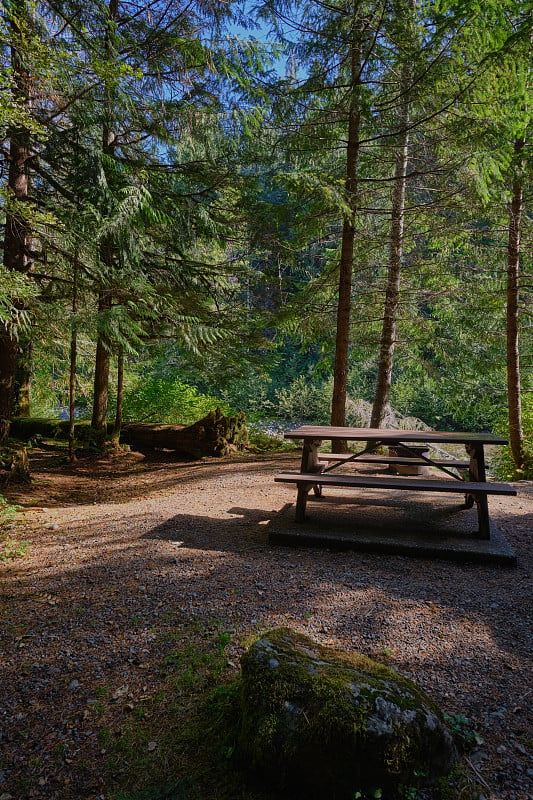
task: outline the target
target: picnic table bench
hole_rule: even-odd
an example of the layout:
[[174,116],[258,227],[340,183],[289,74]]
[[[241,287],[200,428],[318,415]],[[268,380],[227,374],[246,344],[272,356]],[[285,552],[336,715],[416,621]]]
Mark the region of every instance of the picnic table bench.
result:
[[[275,481],[295,484],[297,488],[295,520],[302,523],[305,519],[308,495],[311,490],[319,497],[324,486],[348,488],[454,493],[465,495],[465,507],[476,505],[478,521],[478,537],[490,539],[490,524],[487,495],[516,495],[516,490],[510,484],[487,481],[484,450],[485,445],[506,445],[506,440],[489,433],[446,432],[337,427],[331,426],[302,426],[285,434],[286,439],[304,439],[300,471],[277,474]],[[331,473],[341,466],[355,462],[394,465],[418,465],[433,467],[446,474],[448,478],[393,477],[382,475]],[[419,445],[438,444],[463,444],[469,457],[465,460],[455,459],[431,459]],[[319,450],[324,440],[330,440],[333,447],[337,442],[357,441],[366,443],[362,450],[352,453],[324,453]],[[390,455],[372,452],[383,445],[407,454],[404,456]]]

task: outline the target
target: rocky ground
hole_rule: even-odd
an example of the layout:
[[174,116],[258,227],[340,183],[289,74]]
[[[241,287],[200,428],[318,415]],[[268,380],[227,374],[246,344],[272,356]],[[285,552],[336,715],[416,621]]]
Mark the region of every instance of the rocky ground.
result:
[[[275,472],[295,465],[296,455],[254,456],[183,463],[169,453],[149,458],[134,453],[113,455],[101,460],[82,459],[72,468],[53,447],[33,454],[31,486],[9,486],[3,494],[24,507],[10,536],[27,543],[25,555],[2,563],[0,614],[2,695],[0,707],[0,800],[108,800],[115,796],[128,766],[109,766],[110,745],[141,718],[167,679],[170,661],[179,661],[179,648],[225,634],[225,669],[235,672],[248,636],[275,626],[291,626],[320,642],[361,652],[386,662],[419,684],[474,741],[467,763],[486,800],[527,800],[533,797],[531,650],[531,568],[533,521],[533,486],[519,483],[517,498],[491,498],[492,517],[518,555],[515,569],[313,549],[286,549],[268,544],[268,524],[293,497],[293,488],[272,482]],[[153,733],[142,745],[148,767],[157,758],[163,737]],[[201,670],[201,660],[189,658],[193,669]]]

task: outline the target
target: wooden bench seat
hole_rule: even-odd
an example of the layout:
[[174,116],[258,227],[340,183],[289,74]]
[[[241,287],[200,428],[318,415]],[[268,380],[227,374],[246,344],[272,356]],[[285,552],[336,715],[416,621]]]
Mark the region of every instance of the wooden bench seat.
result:
[[402,478],[360,475],[309,473],[281,473],[275,476],[275,481],[282,482],[292,482],[298,484],[315,484],[345,487],[406,490],[417,491],[438,491],[465,494],[483,493],[493,495],[509,495],[514,496],[518,493],[513,487],[506,483],[427,479]]
[[501,495],[514,496],[518,493],[513,487],[506,483],[453,480],[441,480],[429,478],[412,478],[337,474],[316,472],[318,473],[281,473],[275,476],[275,481],[296,484],[298,489],[295,520],[299,522],[304,522],[308,492],[314,487],[331,486],[367,489],[457,493],[466,495],[466,504],[470,506],[476,501],[479,523],[479,536],[488,539],[490,535],[486,495]]

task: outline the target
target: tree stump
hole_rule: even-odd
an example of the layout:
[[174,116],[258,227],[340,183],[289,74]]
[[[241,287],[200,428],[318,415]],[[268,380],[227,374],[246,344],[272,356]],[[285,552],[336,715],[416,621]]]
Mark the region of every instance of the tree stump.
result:
[[21,482],[29,482],[31,479],[28,451],[25,446],[10,447],[4,448],[0,462],[0,481],[7,485],[10,481]]

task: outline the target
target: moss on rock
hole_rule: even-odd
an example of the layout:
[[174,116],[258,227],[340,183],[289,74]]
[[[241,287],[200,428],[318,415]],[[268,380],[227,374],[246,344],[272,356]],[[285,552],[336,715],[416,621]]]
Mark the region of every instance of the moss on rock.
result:
[[452,771],[457,755],[452,738],[436,705],[415,685],[386,666],[357,653],[348,654],[324,647],[289,629],[278,629],[265,634],[242,657],[242,711],[237,751],[243,765],[262,782],[277,789],[289,789],[294,797],[352,799],[357,792],[370,793],[379,788],[389,797],[401,797],[402,787],[430,783]]

